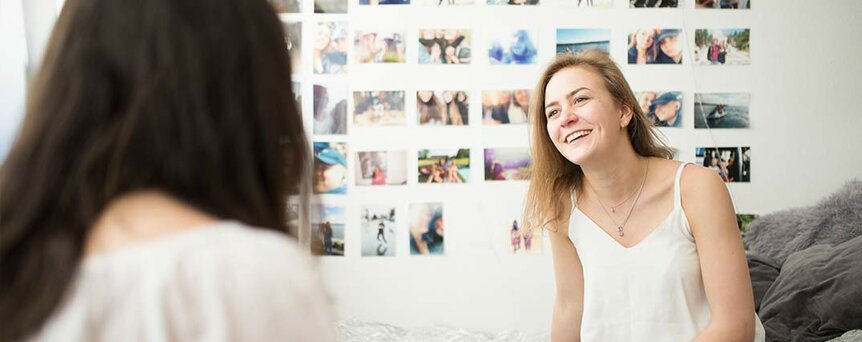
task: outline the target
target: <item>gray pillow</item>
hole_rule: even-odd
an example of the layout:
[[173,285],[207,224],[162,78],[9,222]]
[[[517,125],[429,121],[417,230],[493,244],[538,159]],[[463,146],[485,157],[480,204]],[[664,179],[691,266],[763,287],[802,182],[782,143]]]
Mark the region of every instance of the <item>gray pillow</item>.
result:
[[843,242],[862,235],[862,181],[854,179],[845,184],[841,189],[824,199],[814,206],[785,210],[762,216],[751,222],[747,229],[744,240],[751,254],[767,257],[776,261],[779,265],[783,264],[788,255],[815,245],[825,244],[832,245]]
[[846,331],[862,328],[862,236],[833,247],[826,245],[815,246],[793,254],[787,258],[779,275],[765,294],[762,301],[759,314],[765,328],[767,339],[771,341],[823,341],[840,336]]

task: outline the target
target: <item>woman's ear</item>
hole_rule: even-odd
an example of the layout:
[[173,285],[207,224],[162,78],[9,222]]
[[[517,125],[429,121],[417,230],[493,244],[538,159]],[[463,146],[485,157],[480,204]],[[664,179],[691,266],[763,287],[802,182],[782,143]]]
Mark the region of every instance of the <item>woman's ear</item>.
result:
[[623,128],[627,127],[630,122],[633,118],[634,112],[631,106],[624,104],[621,105],[620,116],[620,124],[621,128]]

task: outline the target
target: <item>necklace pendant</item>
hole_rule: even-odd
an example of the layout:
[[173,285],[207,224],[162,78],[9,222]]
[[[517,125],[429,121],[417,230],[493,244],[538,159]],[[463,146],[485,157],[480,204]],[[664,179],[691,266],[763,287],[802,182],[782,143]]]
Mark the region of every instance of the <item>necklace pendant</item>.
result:
[[624,235],[623,228],[620,226],[618,226],[617,229],[618,235],[621,237],[625,236]]

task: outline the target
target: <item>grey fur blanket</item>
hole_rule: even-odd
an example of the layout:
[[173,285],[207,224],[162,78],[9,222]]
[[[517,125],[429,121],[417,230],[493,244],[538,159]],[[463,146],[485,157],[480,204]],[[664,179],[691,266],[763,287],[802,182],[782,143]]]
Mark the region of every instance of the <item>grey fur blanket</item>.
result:
[[790,254],[807,248],[811,246],[824,244],[834,245],[862,235],[862,181],[854,179],[845,184],[842,188],[813,206],[809,207],[789,209],[765,215],[751,222],[744,239],[749,248],[749,253],[767,257],[781,265]]

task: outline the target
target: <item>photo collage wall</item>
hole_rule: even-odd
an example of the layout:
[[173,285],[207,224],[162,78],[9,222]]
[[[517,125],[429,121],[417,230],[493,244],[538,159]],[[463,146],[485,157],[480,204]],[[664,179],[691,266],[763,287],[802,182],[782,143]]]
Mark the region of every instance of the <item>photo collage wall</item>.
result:
[[[401,10],[427,11],[432,15],[489,7],[528,11],[530,7],[552,6],[570,11],[608,11],[626,2],[628,11],[673,13],[687,9],[713,11],[729,16],[752,7],[746,0],[629,0],[315,0],[270,0],[282,19],[294,74],[294,91],[311,137],[314,160],[311,217],[311,250],[314,255],[372,257],[447,255],[447,228],[467,224],[450,218],[450,202],[439,197],[416,201],[380,193],[381,201],[367,202],[353,199],[356,192],[373,193],[375,189],[402,188],[415,194],[434,187],[478,189],[476,185],[494,186],[517,182],[524,190],[532,168],[526,135],[530,99],[535,80],[550,55],[596,48],[610,53],[621,67],[648,68],[651,63],[674,69],[686,64],[698,68],[745,68],[751,66],[750,27],[715,28],[702,26],[690,30],[677,26],[627,27],[623,21],[604,27],[559,26],[550,33],[523,23],[492,28],[466,25],[452,26],[402,22],[390,15]],[[664,133],[748,129],[751,94],[743,90],[726,92],[700,92],[689,89],[632,89],[649,120]],[[504,254],[542,254],[542,236],[520,230],[523,198],[507,198],[479,204],[490,231],[488,245]],[[715,171],[727,182],[751,182],[751,147],[743,142],[736,146],[710,144],[677,153],[677,159],[690,160]],[[534,82],[479,89],[463,82],[446,82],[445,73],[452,69],[466,75],[480,66],[497,68],[498,72],[531,73]],[[464,128],[488,131],[500,128],[521,133],[511,144],[482,144],[478,147],[447,143],[449,137],[471,133]],[[429,76],[425,86],[375,88],[358,86],[371,69],[379,79],[397,78],[403,70],[420,70]],[[435,136],[416,149],[412,144],[390,144],[384,148],[363,148],[388,135],[411,137]],[[377,9],[385,12],[387,26],[356,24],[369,21]],[[620,29],[625,31],[626,41],[612,43]],[[625,51],[611,50],[624,44]],[[693,102],[692,111],[683,108]]]

